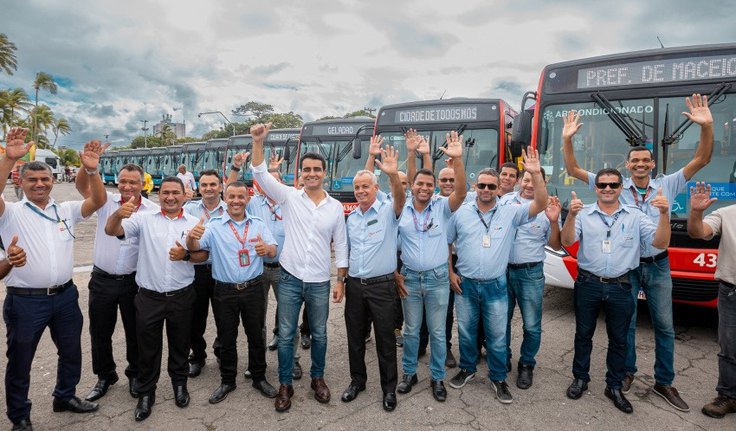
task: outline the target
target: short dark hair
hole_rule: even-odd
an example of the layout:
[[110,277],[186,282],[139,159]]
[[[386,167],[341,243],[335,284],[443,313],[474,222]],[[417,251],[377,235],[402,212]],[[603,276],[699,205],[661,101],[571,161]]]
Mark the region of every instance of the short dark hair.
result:
[[520,173],[519,168],[517,164],[513,162],[504,162],[500,167],[499,173],[500,172],[502,172],[503,168],[510,168],[515,170],[516,171],[517,179],[520,175]]
[[141,180],[143,183],[144,179],[144,170],[139,165],[130,163],[124,165],[120,168],[120,172],[125,171],[134,172],[134,171],[139,173],[141,177]]
[[614,175],[618,177],[618,181],[621,183],[623,182],[623,178],[619,170],[618,170],[614,168],[604,168],[600,170],[596,173],[595,180],[596,184],[602,175]]
[[499,178],[499,174],[495,169],[488,167],[484,168],[483,168],[477,173],[477,177],[479,177],[482,175],[487,175],[492,176],[498,179]]
[[650,154],[650,158],[653,158],[653,154],[652,150],[644,146],[635,146],[630,148],[627,154],[627,161],[628,161],[632,153],[638,151],[646,151]]
[[427,175],[432,177],[433,183],[437,182],[435,180],[434,172],[432,170],[425,168],[423,168],[418,170],[415,174],[414,178],[412,180],[412,185],[416,180],[416,179],[420,174],[423,175]]
[[[546,172],[543,167],[540,167],[540,170],[543,178],[546,182]],[[526,172],[526,169],[522,169],[519,174],[520,179],[521,177],[522,179]]]
[[234,181],[227,184],[227,188],[233,187],[240,188],[246,188],[247,191],[248,187],[244,182],[240,181]]
[[30,161],[22,164],[19,170],[19,174],[22,179],[25,172],[29,170],[32,171],[47,171],[53,178],[53,173],[51,167],[47,163],[40,161]]
[[213,176],[220,180],[220,176],[218,172],[217,171],[213,169],[208,169],[210,170],[205,170],[200,172],[200,178],[203,176],[207,175],[208,176]]
[[304,160],[308,159],[317,160],[321,161],[323,170],[327,171],[326,170],[326,161],[324,157],[320,154],[315,152],[306,152],[300,159],[300,166],[304,165],[303,164]]
[[179,184],[183,192],[185,191],[184,182],[183,184],[182,180],[177,177],[174,176],[164,177],[161,183],[161,187],[165,183],[175,183]]

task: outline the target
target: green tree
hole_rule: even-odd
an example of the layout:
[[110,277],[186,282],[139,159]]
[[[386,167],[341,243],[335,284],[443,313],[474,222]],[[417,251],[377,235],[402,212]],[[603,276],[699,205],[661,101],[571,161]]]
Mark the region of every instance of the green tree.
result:
[[54,135],[54,140],[51,148],[55,148],[59,135],[68,135],[72,130],[67,120],[63,118],[59,118],[54,120],[51,126],[52,132]]
[[233,114],[238,115],[249,115],[253,117],[258,118],[263,116],[274,112],[274,109],[272,105],[258,102],[254,101],[250,101],[245,104],[238,107],[232,111]]
[[176,135],[169,124],[163,124],[160,130],[157,135],[161,142],[163,146],[168,146],[172,145],[176,140]]
[[[45,90],[52,94],[56,94],[58,90],[58,87],[53,78],[50,74],[43,72],[38,72],[34,81],[33,85],[35,92],[35,109],[38,109],[38,102],[39,94],[40,90]],[[38,124],[34,119],[33,126],[33,131],[32,135],[34,140],[36,140]]]
[[364,116],[366,117],[375,118],[375,116],[372,111],[366,110],[367,109],[362,109],[360,110],[348,113],[345,114],[343,118],[347,118]]
[[16,45],[10,41],[6,34],[0,32],[0,69],[9,75],[13,75],[13,72],[17,70]]
[[73,149],[60,149],[55,153],[60,157],[62,166],[80,166],[80,162],[79,155],[77,151]]
[[279,113],[267,114],[263,116],[258,118],[258,123],[265,123],[272,122],[272,128],[292,128],[301,127],[304,122],[301,116],[292,112],[287,113]]
[[[159,137],[155,135],[144,137],[142,134],[133,138],[130,144],[130,148],[143,148],[147,145],[148,148],[157,147],[163,146],[161,141]],[[116,149],[120,149],[117,146]]]
[[[41,148],[48,147],[49,145],[48,137],[46,135],[46,131],[53,126],[55,121],[53,112],[48,106],[43,104],[33,108],[31,112],[32,123],[35,125],[36,133],[34,140]],[[42,134],[38,132],[42,130]]]
[[16,89],[0,90],[0,125],[2,126],[3,136],[4,137],[10,127],[15,126],[20,119],[19,113],[24,112],[29,113],[32,105],[25,91],[17,87]]

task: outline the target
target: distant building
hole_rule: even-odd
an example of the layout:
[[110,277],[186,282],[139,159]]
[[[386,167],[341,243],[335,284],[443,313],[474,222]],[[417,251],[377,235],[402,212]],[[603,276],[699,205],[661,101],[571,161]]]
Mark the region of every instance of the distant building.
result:
[[153,135],[158,135],[166,124],[175,133],[177,140],[186,136],[186,123],[176,123],[172,122],[172,115],[168,114],[164,114],[162,120],[158,123],[153,126]]

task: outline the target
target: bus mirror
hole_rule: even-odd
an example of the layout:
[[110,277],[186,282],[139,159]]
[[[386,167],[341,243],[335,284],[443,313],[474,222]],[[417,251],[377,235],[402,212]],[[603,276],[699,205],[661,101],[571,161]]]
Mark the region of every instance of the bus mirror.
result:
[[362,149],[361,142],[359,138],[355,138],[352,140],[353,158],[356,159],[361,159],[362,157]]
[[287,143],[284,149],[284,154],[283,158],[287,163],[288,164],[291,158],[291,148],[287,141]]
[[511,146],[511,152],[514,159],[522,156],[522,148],[529,145],[531,141],[531,131],[533,116],[533,110],[525,110],[520,113],[517,116],[514,120],[512,131]]

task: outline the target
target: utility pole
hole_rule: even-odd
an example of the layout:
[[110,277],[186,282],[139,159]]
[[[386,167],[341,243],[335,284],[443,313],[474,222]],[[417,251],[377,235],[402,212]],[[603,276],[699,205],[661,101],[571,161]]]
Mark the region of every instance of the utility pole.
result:
[[147,148],[147,132],[149,129],[147,126],[147,120],[140,120],[138,121],[143,123],[143,127],[141,129],[144,133],[144,148]]
[[368,112],[370,116],[373,116],[373,112],[377,110],[375,109],[377,108],[365,107],[362,109],[366,112]]

